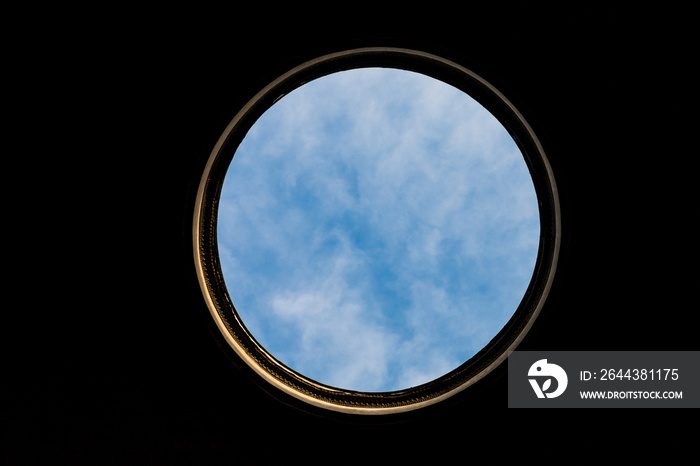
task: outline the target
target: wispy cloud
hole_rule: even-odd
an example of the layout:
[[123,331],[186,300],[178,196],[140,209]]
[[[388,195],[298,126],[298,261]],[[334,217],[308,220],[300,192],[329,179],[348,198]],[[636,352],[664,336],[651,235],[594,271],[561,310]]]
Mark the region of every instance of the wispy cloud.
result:
[[513,313],[528,283],[536,257],[539,233],[537,203],[526,165],[510,136],[494,118],[472,99],[446,84],[414,73],[385,69],[365,69],[334,74],[309,83],[281,99],[252,128],[238,150],[225,181],[219,213],[220,256],[230,294],[245,323],[264,346],[289,366],[317,380],[346,388],[369,390],[396,389],[427,381],[458,366],[488,342]]
[[392,348],[396,346],[399,339],[396,333],[382,324],[381,310],[367,298],[367,288],[361,280],[347,281],[363,264],[353,263],[352,253],[338,254],[330,268],[311,281],[305,281],[290,289],[281,290],[271,296],[271,310],[276,319],[276,325],[285,327],[285,333],[293,333],[291,344],[283,344],[275,354],[281,359],[311,377],[335,386],[371,391],[383,389],[387,378],[388,364],[392,356]]

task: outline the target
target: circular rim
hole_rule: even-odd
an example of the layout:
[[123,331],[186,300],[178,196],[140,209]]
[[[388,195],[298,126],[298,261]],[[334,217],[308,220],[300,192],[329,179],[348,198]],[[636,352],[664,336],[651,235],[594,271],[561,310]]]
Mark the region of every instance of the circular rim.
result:
[[[559,198],[553,172],[539,140],[531,127],[510,101],[492,85],[472,71],[454,62],[426,52],[395,47],[368,47],[332,53],[306,62],[285,73],[266,86],[244,105],[228,125],[214,147],[205,165],[196,194],[192,227],[192,238],[196,275],[207,307],[219,331],[236,356],[254,371],[264,383],[313,406],[344,413],[382,415],[409,411],[432,405],[461,392],[486,376],[502,363],[524,338],[542,309],[554,279],[561,241],[561,218]],[[408,389],[390,392],[360,392],[328,386],[308,378],[281,363],[258,343],[242,322],[229,297],[220,267],[216,231],[219,198],[225,174],[239,144],[258,117],[284,95],[311,80],[339,71],[365,67],[380,67],[410,70],[435,78],[458,88],[479,102],[499,120],[515,140],[526,161],[536,190],[540,211],[540,243],[537,260],[530,284],[518,308],[503,329],[479,352],[456,369],[430,382]]]

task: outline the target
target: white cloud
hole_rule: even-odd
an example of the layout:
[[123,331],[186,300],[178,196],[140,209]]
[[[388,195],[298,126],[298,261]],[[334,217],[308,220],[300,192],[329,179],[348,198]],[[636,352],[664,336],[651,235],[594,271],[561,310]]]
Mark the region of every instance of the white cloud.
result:
[[303,283],[292,289],[279,290],[271,296],[271,310],[277,320],[277,325],[285,326],[296,335],[294,339],[274,343],[275,348],[271,348],[280,360],[306,375],[331,385],[370,391],[381,390],[386,380],[391,348],[396,345],[397,336],[381,324],[381,314],[371,301],[366,299],[366,288],[362,282],[350,281],[348,276],[358,267],[358,258],[354,257],[352,251],[345,251],[345,255],[338,255],[325,273],[310,282]]
[[[286,364],[323,382],[354,389],[401,388],[449,371],[478,349],[504,325],[528,282],[538,239],[536,199],[522,157],[500,124],[474,101],[447,85],[413,73],[374,69],[340,73],[312,82],[284,97],[253,126],[235,157],[223,188],[219,219],[220,254],[231,296],[252,333]],[[353,92],[336,92],[341,83]]]

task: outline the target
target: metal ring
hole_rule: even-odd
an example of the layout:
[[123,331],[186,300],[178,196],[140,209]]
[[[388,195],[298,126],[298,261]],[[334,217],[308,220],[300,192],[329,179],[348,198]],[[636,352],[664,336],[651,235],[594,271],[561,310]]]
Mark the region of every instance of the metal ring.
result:
[[[262,383],[315,407],[345,413],[368,415],[383,415],[411,411],[437,403],[465,390],[500,365],[522,340],[539,314],[549,293],[555,273],[561,244],[561,211],[554,175],[541,144],[530,125],[508,99],[492,85],[474,72],[454,62],[426,52],[401,48],[375,47],[347,50],[322,56],[304,63],[283,74],[265,87],[243,106],[226,128],[211,152],[204,169],[197,190],[192,225],[192,241],[196,274],[205,303],[218,329],[235,356],[252,369]],[[430,382],[409,389],[392,392],[360,392],[340,389],[319,383],[285,366],[260,345],[247,329],[237,313],[228,294],[219,263],[216,229],[219,198],[225,174],[237,148],[248,130],[261,114],[287,93],[313,79],[338,71],[372,66],[396,68],[415,71],[443,81],[465,92],[484,106],[501,122],[518,144],[531,173],[540,208],[540,247],[532,279],[519,307],[505,326],[482,350],[456,369]]]

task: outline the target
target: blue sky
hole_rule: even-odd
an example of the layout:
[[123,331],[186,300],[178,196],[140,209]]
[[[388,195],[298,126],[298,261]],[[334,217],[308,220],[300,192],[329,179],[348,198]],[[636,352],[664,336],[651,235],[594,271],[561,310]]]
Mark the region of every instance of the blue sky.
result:
[[486,344],[503,327],[519,303],[530,280],[538,249],[539,225],[536,195],[525,162],[511,137],[491,114],[463,92],[424,75],[395,69],[373,68],[339,72],[310,82],[282,98],[257,121],[238,148],[225,179],[219,210],[218,237],[221,263],[230,296],[247,327],[261,344],[284,364],[318,381],[341,388],[369,391],[397,390],[425,383],[459,366]]

